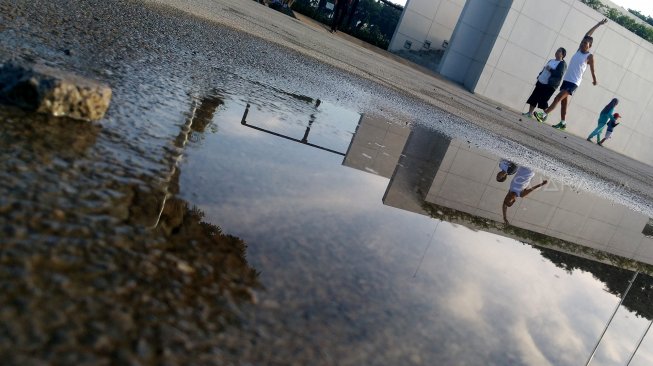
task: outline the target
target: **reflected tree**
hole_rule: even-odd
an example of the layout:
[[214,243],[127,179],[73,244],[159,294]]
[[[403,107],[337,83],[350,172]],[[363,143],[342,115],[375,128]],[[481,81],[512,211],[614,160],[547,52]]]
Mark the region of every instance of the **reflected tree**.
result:
[[[493,232],[499,231],[510,237],[520,240],[523,244],[531,246],[539,251],[542,256],[558,267],[569,273],[576,271],[582,271],[590,273],[598,280],[604,283],[607,291],[619,297],[623,295],[628,283],[633,276],[633,269],[640,273],[624,301],[623,306],[630,311],[649,320],[653,320],[653,266],[613,255],[542,234],[513,226],[506,226],[492,220],[486,219],[447,207],[424,202],[422,207],[432,218],[465,225],[474,229]],[[596,259],[588,259],[583,257],[591,257]],[[610,265],[603,262],[614,264]]]
[[[605,284],[607,291],[619,297],[623,295],[629,281],[633,275],[632,271],[560,252],[545,248],[537,247],[543,256],[559,267],[570,273],[573,271],[578,270],[591,273],[593,277]],[[653,320],[653,277],[646,274],[640,273],[623,302],[623,306],[636,314],[649,320]]]
[[[228,346],[234,342],[225,338],[228,329],[240,329],[240,309],[255,303],[255,291],[260,288],[259,275],[246,259],[247,244],[239,238],[223,233],[219,227],[205,220],[203,212],[175,196],[179,186],[179,171],[178,167],[170,176],[168,195],[156,227],[152,229],[136,224],[128,216],[103,229],[114,233],[110,237],[73,227],[69,233],[70,241],[60,240],[22,244],[0,240],[0,284],[3,292],[0,298],[0,350],[4,364],[20,365],[48,363],[57,364],[138,364],[151,365],[226,364],[234,360],[221,362],[236,352]],[[131,192],[131,198],[123,201],[132,215],[138,213],[151,216],[161,197],[161,190],[124,183],[120,191]],[[203,98],[194,115],[200,118],[195,130],[199,133],[207,126],[215,108],[221,104],[219,98]],[[187,122],[181,129],[190,128]],[[93,228],[101,229],[97,222]],[[85,240],[75,240],[83,235]]]

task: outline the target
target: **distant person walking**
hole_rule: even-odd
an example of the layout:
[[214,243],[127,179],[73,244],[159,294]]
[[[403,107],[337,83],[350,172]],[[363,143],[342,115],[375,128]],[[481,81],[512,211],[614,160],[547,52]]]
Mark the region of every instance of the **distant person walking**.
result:
[[607,139],[611,138],[613,131],[616,126],[620,124],[617,120],[620,119],[620,115],[616,112],[613,117],[615,118],[609,120],[607,124],[607,131],[605,136],[599,143],[598,141],[598,145],[603,146],[603,144]]
[[534,118],[533,113],[536,108],[544,109],[549,106],[548,101],[560,84],[567,67],[564,57],[566,56],[566,50],[561,47],[555,52],[555,58],[548,61],[542,70],[538,75],[535,88],[527,101],[529,105],[529,111],[522,114],[528,118]]
[[618,118],[619,114],[614,112],[615,107],[618,105],[619,101],[617,98],[613,98],[601,111],[597,122],[597,126],[590,134],[587,138],[587,141],[591,141],[592,138],[596,136],[598,144],[601,144],[601,134],[608,121],[613,119]]
[[528,187],[530,184],[535,174],[533,170],[527,167],[519,166],[510,184],[509,192],[506,195],[504,199],[502,209],[504,221],[506,225],[510,224],[507,218],[507,209],[513,205],[518,197],[522,197],[523,198],[535,190],[547,184],[548,180],[545,180],[541,183],[532,187]]
[[350,0],[335,0],[335,4],[330,33],[336,33],[341,24],[346,14],[349,4]]
[[589,30],[583,38],[577,51],[570,60],[568,69],[564,76],[560,91],[551,105],[542,112],[535,112],[534,115],[538,121],[542,122],[546,121],[548,114],[557,107],[558,102],[561,104],[561,121],[553,127],[563,130],[566,129],[566,122],[565,121],[567,109],[568,97],[571,96],[581,83],[583,75],[589,65],[593,81],[593,85],[597,85],[597,81],[594,68],[594,57],[589,51],[593,43],[593,39],[591,36],[598,27],[607,23],[607,19],[603,19]]

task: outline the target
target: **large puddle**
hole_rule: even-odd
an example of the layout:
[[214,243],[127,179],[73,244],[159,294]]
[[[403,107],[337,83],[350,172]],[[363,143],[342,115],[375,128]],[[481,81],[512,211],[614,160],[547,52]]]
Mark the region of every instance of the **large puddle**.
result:
[[[43,13],[24,4],[1,16],[11,25],[1,28],[0,56],[14,55],[80,70],[109,82],[116,93],[107,119],[91,124],[31,114],[8,107],[0,106],[0,353],[7,364],[421,365],[653,365],[653,336],[649,331],[653,318],[653,223],[621,187],[580,179],[527,164],[536,158],[515,155],[515,149],[502,156],[478,142],[488,136],[442,112],[327,68],[223,28],[198,27],[183,42],[162,31],[202,23],[162,11],[157,18],[133,3],[121,3],[118,32],[114,47],[101,47],[88,32],[79,35],[61,23],[44,25],[62,10],[48,3]],[[42,27],[73,37],[73,54],[88,55],[68,61],[56,39],[41,39]],[[416,109],[446,123],[429,125],[407,112]],[[505,159],[517,161],[504,180],[497,178]],[[266,67],[295,64],[289,74],[273,74]],[[145,29],[130,33],[124,25],[143,20]],[[250,49],[265,49],[270,59],[253,58]],[[87,10],[111,18],[111,9]],[[284,56],[296,63],[268,63]],[[121,46],[133,53],[124,58]]]
[[[211,123],[198,122],[209,129],[193,135],[181,167],[180,196],[206,214],[205,218],[248,243],[247,259],[258,272],[263,289],[257,293],[257,303],[246,316],[248,326],[256,330],[242,357],[255,364],[307,360],[327,364],[535,364],[582,365],[594,354],[591,365],[625,364],[644,365],[653,361],[653,338],[644,336],[653,318],[651,266],[625,258],[650,262],[652,240],[644,235],[650,219],[606,199],[550,179],[548,184],[519,199],[505,211],[511,225],[505,225],[501,210],[512,179],[524,172],[509,175],[505,182],[496,181],[500,158],[439,133],[362,115],[310,98],[289,109],[286,98],[270,95],[265,102],[221,92],[219,106],[199,100],[199,108],[213,109]],[[530,188],[547,178],[537,172]]]

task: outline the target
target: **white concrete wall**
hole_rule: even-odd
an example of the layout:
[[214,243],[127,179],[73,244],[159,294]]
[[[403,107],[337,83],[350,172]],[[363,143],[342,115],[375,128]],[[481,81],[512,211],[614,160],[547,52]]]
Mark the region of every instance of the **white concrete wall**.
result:
[[378,117],[365,114],[361,116],[360,120],[343,161],[343,165],[388,178],[392,176],[411,131],[407,125],[400,125]]
[[413,42],[410,50],[425,50],[424,45],[424,41],[431,41],[430,49],[435,50],[442,49],[443,40],[449,41],[466,0],[408,0],[401,18],[389,47],[389,51],[405,50],[404,45],[406,40]]
[[[514,205],[508,209],[508,219],[511,225],[525,229],[646,263],[653,264],[653,239],[643,235],[642,230],[649,221],[648,217],[630,210],[624,206],[589,193],[549,179],[549,183],[524,198],[518,198]],[[496,182],[499,158],[482,150],[470,146],[459,140],[452,140],[442,160],[425,200],[432,203],[498,222],[503,222],[502,211],[503,200],[509,188],[511,177],[503,182]],[[546,177],[536,174],[531,185],[539,184]]]
[[[534,87],[535,79],[545,62],[552,57],[556,49],[562,46],[568,50],[567,60],[575,52],[585,32],[602,19],[602,15],[576,0],[514,0],[495,40],[489,56],[484,64],[480,66],[478,30],[476,38],[469,35],[471,31],[460,24],[474,24],[477,16],[471,10],[463,12],[450,46],[450,50],[445,53],[440,70],[442,74],[467,86],[470,90],[516,110],[527,110],[525,102]],[[571,99],[566,119],[569,133],[585,137],[595,128],[599,112],[614,96],[621,100],[616,110],[623,116],[621,125],[615,129],[613,139],[605,143],[606,147],[648,164],[653,164],[653,75],[650,68],[653,63],[653,45],[611,21],[595,31],[592,51],[595,55],[596,72],[598,85],[593,87],[589,67],[585,74],[582,84]],[[553,112],[548,122],[557,123],[559,119],[559,108]],[[468,7],[474,2],[482,9],[483,0],[469,0]],[[463,36],[458,36],[459,29],[466,30]],[[485,37],[492,32],[484,32]]]

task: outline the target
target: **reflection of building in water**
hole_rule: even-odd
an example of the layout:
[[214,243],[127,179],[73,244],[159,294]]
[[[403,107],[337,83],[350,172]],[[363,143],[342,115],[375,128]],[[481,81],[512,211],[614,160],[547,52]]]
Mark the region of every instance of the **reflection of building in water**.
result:
[[383,202],[387,205],[415,212],[424,213],[422,206],[425,197],[438,170],[442,163],[442,158],[449,147],[450,139],[436,132],[420,126],[414,126],[413,131],[407,139],[407,143],[403,150],[398,164],[391,178],[390,183],[383,197]]
[[[383,204],[427,215],[440,212],[448,218],[475,229],[499,232],[537,245],[555,238],[562,242],[574,243],[590,250],[572,250],[576,254],[605,259],[605,252],[653,265],[653,238],[645,237],[643,231],[650,218],[611,201],[551,180],[548,185],[517,201],[507,212],[511,227],[503,227],[502,204],[510,185],[510,178],[503,182],[496,181],[500,158],[458,140],[452,140],[435,131],[419,126],[403,129],[383,121],[371,120],[363,116],[343,164],[391,178],[383,199]],[[531,184],[540,183],[545,178],[537,173]]]
[[[650,264],[653,263],[653,241],[642,234],[643,229],[648,221],[648,217],[630,210],[625,206],[558,182],[550,182],[547,186],[531,193],[527,198],[518,200],[508,212],[508,219],[512,225],[538,233]],[[501,211],[503,199],[509,187],[509,182],[497,182],[495,177],[498,170],[499,157],[469,146],[461,141],[453,140],[447,150],[442,163],[425,198],[426,202],[451,208],[479,217],[500,222],[502,221]],[[536,174],[532,184],[538,183],[546,178]]]
[[344,160],[343,165],[385,177],[390,178],[396,167],[403,149],[410,134],[410,128],[407,126],[402,126],[383,119],[368,115],[362,115],[350,144]]
[[[620,297],[625,296],[623,306],[641,316],[653,320],[653,277],[641,273],[625,297],[626,286],[633,277],[632,268],[651,274],[651,269],[616,256],[610,256],[606,251],[651,263],[644,251],[634,253],[640,245],[646,245],[642,230],[648,218],[598,197],[550,182],[548,187],[556,189],[536,192],[512,205],[510,216],[515,226],[504,227],[501,210],[503,200],[509,188],[511,177],[502,183],[495,181],[500,158],[419,125],[405,128],[363,116],[344,161],[345,165],[391,178],[383,198],[384,204],[424,215],[429,215],[478,230],[493,232],[532,244],[543,256],[559,267],[569,271],[577,269],[591,273],[605,284],[608,292]],[[594,234],[584,235],[594,225],[606,225],[610,236],[605,239],[606,246]],[[533,184],[541,181],[542,177],[536,175]],[[628,243],[631,238],[637,245]]]
[[190,126],[191,130],[201,133],[205,131],[206,127],[211,124],[214,115],[217,109],[224,104],[223,98],[219,95],[208,94],[200,98],[194,113],[193,121]]

